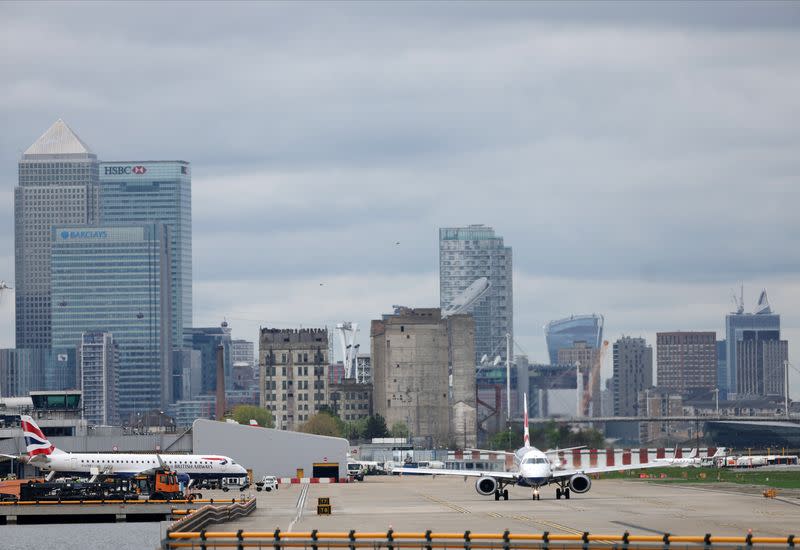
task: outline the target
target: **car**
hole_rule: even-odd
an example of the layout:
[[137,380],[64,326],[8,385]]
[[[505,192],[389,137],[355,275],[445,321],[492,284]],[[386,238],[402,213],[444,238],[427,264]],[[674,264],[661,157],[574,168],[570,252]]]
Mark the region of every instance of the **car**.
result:
[[278,481],[276,477],[268,475],[264,475],[260,481],[256,482],[256,490],[259,492],[263,490],[269,492],[273,489],[277,491],[278,487]]

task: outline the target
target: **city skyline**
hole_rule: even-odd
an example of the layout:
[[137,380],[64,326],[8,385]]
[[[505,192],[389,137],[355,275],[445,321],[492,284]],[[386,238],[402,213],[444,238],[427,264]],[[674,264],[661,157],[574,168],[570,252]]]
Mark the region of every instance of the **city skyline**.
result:
[[[411,7],[371,7],[379,33],[367,30],[355,13],[350,21],[323,7],[310,17],[334,18],[333,31],[305,26],[296,41],[282,32],[267,39],[258,17],[235,17],[244,27],[231,53],[208,42],[197,56],[187,53],[197,32],[223,33],[219,19],[231,16],[200,5],[194,30],[177,29],[169,43],[154,47],[147,40],[180,14],[169,6],[152,9],[163,17],[153,18],[130,8],[4,5],[1,27],[7,58],[7,99],[0,108],[7,130],[0,138],[0,218],[8,221],[0,242],[0,280],[14,280],[13,192],[20,153],[60,116],[104,158],[181,158],[193,163],[194,326],[215,326],[227,317],[236,337],[256,341],[258,326],[318,326],[352,319],[363,326],[398,303],[419,308],[438,304],[438,228],[479,223],[494,227],[514,249],[515,340],[534,362],[548,358],[542,327],[549,320],[592,310],[606,315],[605,338],[613,343],[621,333],[645,337],[652,346],[657,331],[715,331],[721,338],[733,288],[744,282],[746,304],[755,304],[758,291],[767,287],[794,365],[800,365],[800,259],[793,243],[800,232],[792,207],[800,202],[795,176],[797,130],[788,123],[800,107],[791,77],[796,70],[797,22],[778,7],[748,12],[739,6],[725,14],[677,6],[658,19],[637,8],[569,15],[550,4],[537,11],[513,4],[482,23],[484,5],[466,6],[444,34],[420,22],[454,17],[443,7],[425,15]],[[279,82],[253,76],[252,86],[218,89],[205,67],[219,67],[229,81],[242,82],[252,74],[250,50],[268,54],[255,71],[280,74]],[[274,28],[293,27],[302,20],[297,9],[251,8]],[[0,347],[13,347],[13,294],[4,292],[0,306]],[[84,72],[85,58],[95,66],[128,65],[132,75],[114,83],[104,71]],[[144,48],[155,61],[144,69],[134,61]],[[657,67],[672,66],[682,77],[667,81]],[[202,81],[196,88],[178,81],[190,72]],[[472,47],[472,33],[480,24],[481,48]],[[34,78],[26,60],[43,58]],[[47,53],[55,47],[65,54],[56,64]],[[434,60],[419,78],[421,59]],[[362,40],[375,42],[368,53],[359,47]],[[798,398],[798,376],[793,372],[793,396]],[[337,34],[353,37],[327,46]],[[351,79],[333,78],[341,70]],[[103,22],[125,20],[112,28]]]

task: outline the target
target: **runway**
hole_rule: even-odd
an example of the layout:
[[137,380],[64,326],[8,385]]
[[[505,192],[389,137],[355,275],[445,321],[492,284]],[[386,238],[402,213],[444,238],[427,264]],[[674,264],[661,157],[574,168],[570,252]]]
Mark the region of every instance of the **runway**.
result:
[[[258,509],[252,516],[208,529],[221,530],[272,531],[277,528],[295,531],[379,531],[391,528],[397,531],[435,531],[510,532],[579,534],[585,531],[599,534],[622,533],[648,535],[668,533],[687,535],[745,535],[750,528],[757,536],[783,536],[800,533],[800,498],[767,499],[759,494],[733,491],[728,488],[702,488],[623,480],[594,480],[590,492],[565,500],[556,500],[553,487],[542,489],[540,501],[532,501],[530,489],[511,487],[508,502],[478,495],[471,479],[416,476],[376,476],[359,483],[323,485],[282,485],[276,493],[257,492]],[[329,497],[332,508],[331,516],[317,516],[317,497]]]

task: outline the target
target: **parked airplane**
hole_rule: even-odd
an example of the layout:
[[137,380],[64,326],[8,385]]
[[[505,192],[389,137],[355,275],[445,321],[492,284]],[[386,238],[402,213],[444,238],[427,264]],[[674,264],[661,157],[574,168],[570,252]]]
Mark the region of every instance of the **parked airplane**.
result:
[[[176,471],[180,477],[185,476],[194,481],[227,478],[243,478],[247,476],[247,470],[228,457],[219,455],[104,453],[69,453],[56,448],[45,436],[31,416],[22,415],[21,420],[28,456],[27,462],[41,470],[57,473],[64,473],[92,475],[110,475],[131,476],[152,471],[165,465]],[[10,455],[3,455],[9,458],[20,458]]]
[[662,466],[696,467],[708,466],[714,464],[714,459],[724,457],[726,449],[723,447],[719,447],[716,451],[714,455],[710,457],[702,457],[698,456],[698,449],[693,448],[688,457],[675,458],[677,457],[657,459],[655,460]]
[[524,446],[514,452],[514,466],[511,471],[497,472],[493,471],[447,470],[424,468],[398,468],[394,472],[417,474],[462,476],[477,477],[475,487],[477,492],[484,496],[494,495],[495,500],[508,500],[508,485],[531,487],[533,500],[540,500],[539,488],[552,484],[556,484],[556,499],[564,498],[569,500],[571,492],[580,494],[588,492],[591,487],[590,474],[637,469],[651,468],[660,465],[655,463],[601,467],[594,467],[574,469],[555,469],[546,453],[530,445],[530,438],[528,420],[527,395],[524,395]]

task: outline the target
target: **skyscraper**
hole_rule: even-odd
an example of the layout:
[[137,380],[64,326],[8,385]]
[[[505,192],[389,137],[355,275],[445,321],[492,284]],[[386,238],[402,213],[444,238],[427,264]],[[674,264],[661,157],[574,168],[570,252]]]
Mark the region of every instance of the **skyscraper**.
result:
[[783,362],[788,356],[788,342],[780,340],[780,315],[772,313],[765,290],[761,293],[755,312],[746,314],[741,302],[736,312],[726,315],[726,337],[727,375],[724,386],[728,394],[763,395],[782,395],[784,383]]
[[169,236],[171,265],[171,302],[172,342],[175,347],[181,347],[186,338],[185,334],[192,325],[192,250],[191,177],[190,164],[184,161],[118,161],[120,162],[101,162],[99,171],[100,187],[100,223],[106,225],[134,225],[150,223],[161,223],[166,227]]
[[613,344],[613,377],[612,381],[613,401],[613,415],[618,416],[638,416],[638,393],[653,386],[653,351],[643,338],[634,338],[624,335]]
[[681,332],[657,332],[657,383],[659,388],[663,388],[677,393],[685,397],[689,396],[692,392],[703,391],[702,397],[708,398],[711,391],[717,387],[717,373],[716,332]]
[[586,346],[595,349],[599,349],[603,341],[603,335],[604,319],[602,315],[593,314],[589,315],[574,315],[561,319],[552,321],[545,326],[545,335],[551,365],[559,364],[558,353],[560,349],[572,348],[576,342],[585,342]]
[[79,347],[83,332],[111,332],[119,347],[118,408],[121,415],[166,407],[172,395],[170,309],[170,265],[166,230],[160,223],[134,226],[53,226],[52,231],[52,272],[53,306],[52,320],[53,348]]
[[96,224],[98,217],[98,167],[97,156],[60,118],[24,152],[19,163],[19,182],[14,191],[15,211],[16,340],[17,349],[49,349],[52,343],[51,324],[51,227],[55,224]]
[[465,227],[440,228],[439,233],[440,308],[447,308],[457,296],[480,277],[486,277],[491,285],[487,292],[464,311],[473,316],[475,323],[475,358],[477,363],[484,354],[490,357],[499,355],[505,358],[506,352],[505,336],[510,333],[513,339],[513,303],[512,248],[504,245],[503,238],[495,234],[494,229],[483,225],[472,225]]

